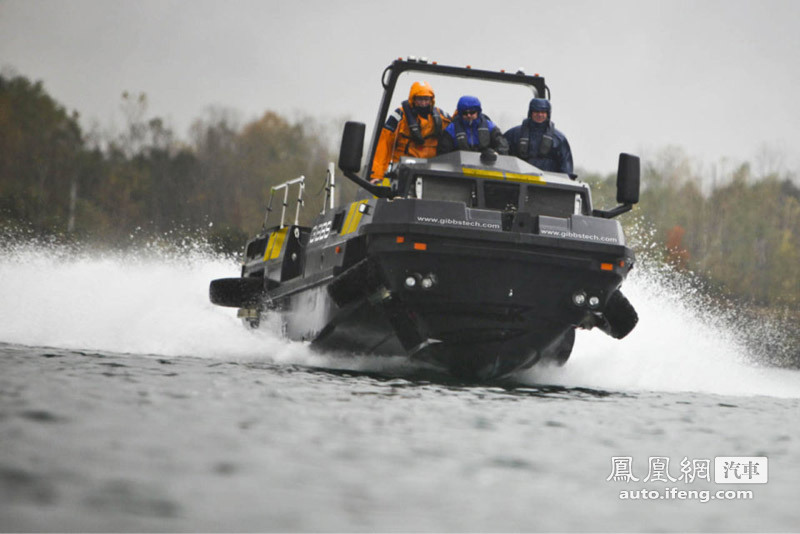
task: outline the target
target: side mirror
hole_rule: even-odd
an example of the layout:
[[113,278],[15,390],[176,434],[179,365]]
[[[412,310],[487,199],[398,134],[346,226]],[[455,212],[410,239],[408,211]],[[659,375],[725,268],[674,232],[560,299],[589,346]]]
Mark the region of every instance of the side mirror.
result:
[[631,210],[633,205],[639,202],[640,178],[640,157],[622,152],[619,156],[617,179],[617,198],[618,206],[610,210],[605,210],[593,209],[592,216],[607,218],[609,219]]
[[622,152],[619,156],[619,160],[617,176],[617,202],[621,204],[635,204],[639,202],[640,179],[640,157]]
[[356,173],[360,171],[361,161],[363,154],[363,146],[365,134],[365,123],[349,121],[345,123],[339,156],[339,168],[346,173]]
[[339,167],[343,172],[346,177],[367,191],[380,198],[392,198],[395,194],[391,187],[382,186],[371,183],[357,175],[360,170],[363,153],[363,146],[365,135],[365,123],[347,121],[345,125],[343,133],[339,156]]

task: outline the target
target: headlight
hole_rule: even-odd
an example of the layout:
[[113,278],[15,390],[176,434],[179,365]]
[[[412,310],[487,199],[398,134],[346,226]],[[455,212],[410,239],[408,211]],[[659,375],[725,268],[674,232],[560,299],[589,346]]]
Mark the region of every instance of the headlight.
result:
[[436,276],[433,274],[427,274],[421,281],[421,287],[426,290],[431,289],[437,282]]

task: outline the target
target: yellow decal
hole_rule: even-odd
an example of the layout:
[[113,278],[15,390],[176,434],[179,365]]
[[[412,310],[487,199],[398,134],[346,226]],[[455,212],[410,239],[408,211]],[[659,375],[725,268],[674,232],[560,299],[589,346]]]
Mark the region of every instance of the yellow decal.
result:
[[546,181],[539,175],[533,175],[481,169],[462,167],[462,173],[466,176],[471,176],[480,178],[513,181],[517,182],[546,184]]
[[545,184],[547,183],[541,176],[537,175],[530,175],[515,173],[505,173],[506,179],[512,181],[516,181],[528,183],[532,183]]
[[275,259],[280,255],[289,227],[285,227],[272,233],[269,238],[264,257],[264,261]]
[[462,171],[464,175],[477,177],[484,178],[499,179],[503,179],[503,171],[493,171],[482,169],[478,169],[462,167]]
[[350,207],[346,218],[342,228],[341,235],[346,235],[356,230],[361,220],[363,213],[359,210],[360,206],[368,203],[368,200],[364,200],[352,203]]

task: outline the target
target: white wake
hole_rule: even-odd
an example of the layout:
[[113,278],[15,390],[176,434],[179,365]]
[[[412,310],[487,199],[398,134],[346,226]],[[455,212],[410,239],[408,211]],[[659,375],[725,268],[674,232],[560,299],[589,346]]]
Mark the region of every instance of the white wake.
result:
[[[316,355],[305,343],[291,342],[281,338],[276,327],[253,331],[243,328],[233,309],[216,307],[208,301],[208,284],[214,278],[238,276],[239,266],[231,259],[194,246],[165,252],[154,248],[123,253],[92,253],[38,244],[4,245],[0,271],[0,342],[71,349],[244,360],[262,360],[309,365],[379,369],[404,366],[397,359],[339,358]],[[627,390],[694,391],[724,394],[800,397],[800,372],[755,365],[731,329],[714,321],[713,312],[701,311],[692,306],[692,296],[663,285],[655,275],[639,272],[630,277],[623,289],[640,314],[640,324],[621,342],[598,332],[578,332],[574,353],[564,368],[535,368],[521,377],[526,382]]]

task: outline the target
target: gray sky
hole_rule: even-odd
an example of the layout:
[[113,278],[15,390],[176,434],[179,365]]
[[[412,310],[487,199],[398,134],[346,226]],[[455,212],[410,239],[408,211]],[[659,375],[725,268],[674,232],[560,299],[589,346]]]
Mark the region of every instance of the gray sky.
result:
[[[46,90],[69,110],[79,111],[85,128],[96,122],[103,130],[123,124],[119,97],[123,91],[148,94],[150,115],[163,117],[181,138],[188,138],[189,125],[212,105],[240,109],[243,122],[255,118],[269,108],[292,118],[308,112],[326,119],[344,117],[372,124],[380,97],[379,74],[397,56],[425,56],[440,63],[491,69],[524,70],[544,75],[551,89],[555,124],[569,137],[577,167],[604,172],[614,171],[618,152],[628,151],[652,158],[662,146],[679,145],[706,171],[714,164],[724,170],[745,159],[758,163],[765,145],[772,151],[772,164],[797,173],[800,159],[800,1],[648,1],[584,1],[528,0],[393,2],[378,0],[181,1],[171,0],[0,0],[0,65],[45,84]],[[517,117],[504,110],[485,109],[504,130],[520,122],[528,106],[523,101]],[[437,103],[451,113],[460,94],[437,92]]]

